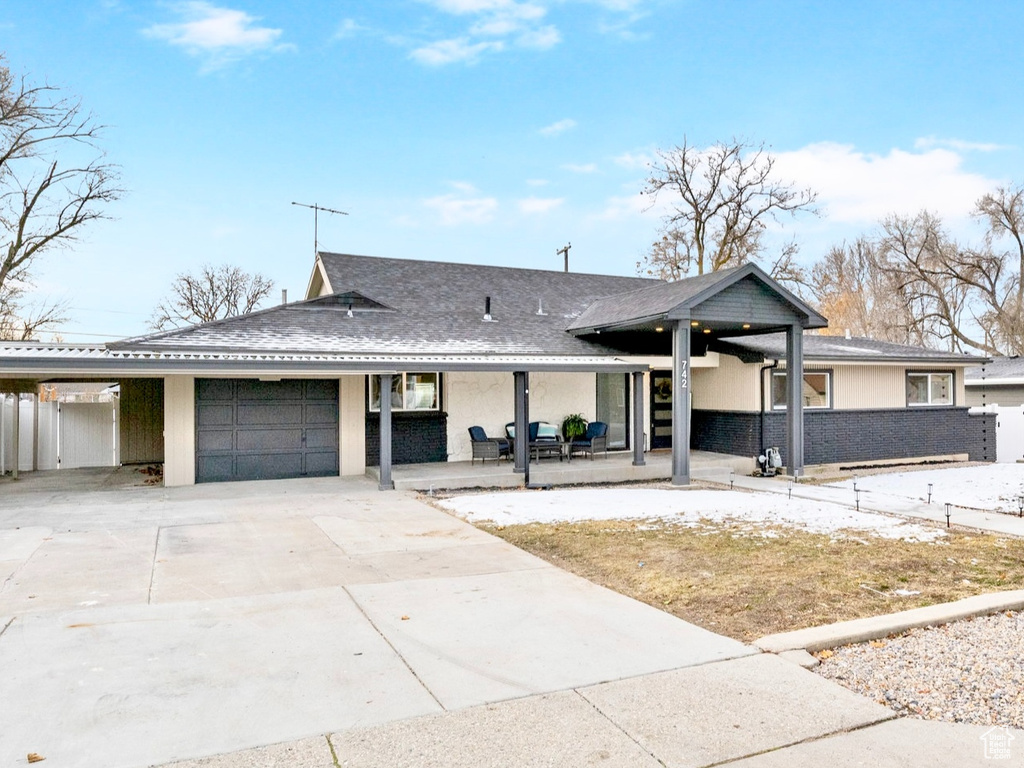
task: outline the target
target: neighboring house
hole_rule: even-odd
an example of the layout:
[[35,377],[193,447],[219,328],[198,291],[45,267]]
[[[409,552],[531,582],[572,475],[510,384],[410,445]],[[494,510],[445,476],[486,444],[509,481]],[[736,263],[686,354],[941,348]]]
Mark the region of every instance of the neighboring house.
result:
[[[104,378],[121,384],[121,454],[164,461],[167,485],[249,478],[360,474],[380,462],[382,487],[389,487],[391,464],[470,460],[469,425],[501,435],[507,423],[541,419],[557,424],[571,412],[610,424],[611,447],[633,450],[634,463],[643,463],[644,449],[673,448],[673,482],[689,482],[689,446],[748,456],[777,443],[789,468],[800,474],[805,464],[964,454],[984,459],[976,434],[988,417],[968,421],[963,394],[963,368],[983,360],[873,342],[804,335],[827,321],[752,264],[671,283],[648,279],[319,253],[304,300],[202,325],[96,346],[56,346],[10,343],[0,347],[0,391],[34,392],[39,382]],[[801,386],[788,387],[780,368],[803,369]],[[768,372],[769,360],[780,360],[779,369]]]
[[994,358],[977,367],[968,368],[966,372],[966,403],[977,411],[983,411],[992,415],[996,422],[997,445],[996,460],[1003,463],[1024,462],[1024,359],[1015,356]]
[[967,368],[965,377],[967,406],[1017,406],[1024,405],[1024,358],[1013,356],[1011,357],[996,357],[979,366]]

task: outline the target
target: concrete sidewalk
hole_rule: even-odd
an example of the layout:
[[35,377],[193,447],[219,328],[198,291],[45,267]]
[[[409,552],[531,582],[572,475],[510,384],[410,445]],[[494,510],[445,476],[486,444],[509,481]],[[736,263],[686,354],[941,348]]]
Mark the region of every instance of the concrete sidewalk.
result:
[[181,762],[180,766],[480,766],[599,765],[603,766],[808,765],[881,765],[985,765],[981,729],[891,719],[893,712],[775,656],[711,633],[562,571],[405,494],[379,492],[366,480],[323,479],[74,493],[54,486],[25,492],[5,486],[0,505],[0,765],[26,765],[29,752],[43,756],[47,766],[126,768]]

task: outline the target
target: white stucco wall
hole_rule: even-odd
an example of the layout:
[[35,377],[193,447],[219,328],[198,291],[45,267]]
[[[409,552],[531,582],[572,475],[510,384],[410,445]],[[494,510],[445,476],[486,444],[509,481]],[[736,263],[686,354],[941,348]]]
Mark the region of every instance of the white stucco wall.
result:
[[365,394],[366,377],[362,375],[340,376],[339,383],[339,469],[342,476],[364,474],[366,469],[365,416],[366,407]]
[[[448,414],[447,431],[449,461],[469,461],[472,455],[468,433],[469,426],[481,425],[489,435],[503,436],[505,425],[514,419],[514,382],[512,373],[483,373],[453,372],[445,375],[445,408]],[[596,417],[596,378],[594,373],[553,373],[535,372],[530,374],[530,421],[547,421],[560,427],[563,418],[572,413],[581,413],[588,421]]]
[[164,378],[164,386],[164,484],[168,487],[195,484],[195,380],[194,376],[171,375]]

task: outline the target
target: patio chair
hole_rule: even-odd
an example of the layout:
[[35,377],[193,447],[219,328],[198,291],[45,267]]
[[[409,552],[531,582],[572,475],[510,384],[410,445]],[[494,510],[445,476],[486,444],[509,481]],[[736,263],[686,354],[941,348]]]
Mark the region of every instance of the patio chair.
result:
[[487,459],[498,459],[504,456],[511,459],[511,445],[509,440],[505,438],[489,438],[483,428],[479,426],[473,426],[467,429],[471,438],[472,454],[471,465],[479,457],[483,462]]
[[607,454],[607,437],[608,425],[602,421],[589,422],[586,432],[583,437],[575,439],[569,444],[569,455],[570,461],[574,452],[589,453],[592,461],[597,451]]

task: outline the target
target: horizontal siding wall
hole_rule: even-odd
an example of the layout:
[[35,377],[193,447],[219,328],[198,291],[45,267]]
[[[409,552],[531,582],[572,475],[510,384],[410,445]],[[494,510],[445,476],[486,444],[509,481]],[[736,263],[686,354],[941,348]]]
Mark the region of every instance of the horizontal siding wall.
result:
[[1024,404],[1024,386],[1006,386],[982,385],[966,387],[966,405],[971,406],[984,406],[988,405],[1015,406]]
[[[468,461],[473,458],[467,429],[472,426],[481,426],[489,436],[504,436],[505,425],[514,420],[514,382],[512,373],[490,373],[453,372],[445,374],[445,406],[447,413],[448,461]],[[560,427],[564,417],[572,413],[582,413],[587,420],[596,419],[596,376],[592,373],[564,373],[532,372],[529,377],[529,404],[531,421],[546,421]]]
[[760,393],[758,374],[761,369],[761,364],[747,364],[732,355],[720,354],[718,367],[711,368],[697,367],[692,368],[692,405],[694,409],[724,410],[731,411],[760,411]]
[[[804,370],[833,370],[832,382],[833,392],[833,408],[839,410],[892,408],[906,408],[906,371],[954,372],[954,406],[964,406],[966,401],[962,368],[953,369],[948,366],[861,365],[838,364],[834,365],[815,362],[805,364]],[[778,370],[786,370],[783,363]]]

